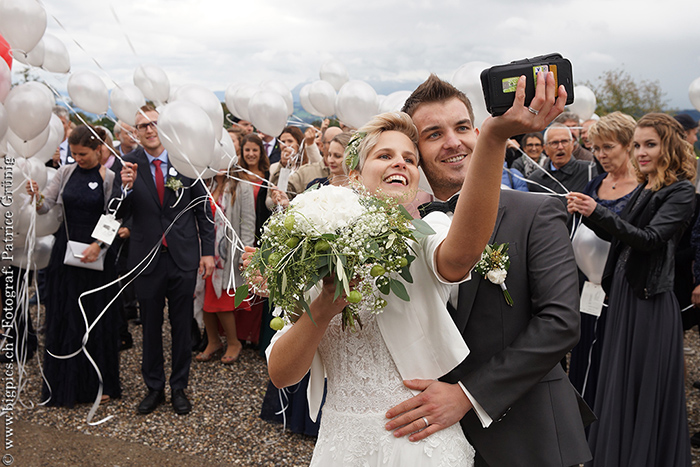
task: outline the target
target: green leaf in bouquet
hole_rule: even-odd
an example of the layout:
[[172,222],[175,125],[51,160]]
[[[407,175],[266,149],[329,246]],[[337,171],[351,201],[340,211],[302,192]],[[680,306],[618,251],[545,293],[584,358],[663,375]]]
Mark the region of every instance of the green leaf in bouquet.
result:
[[311,313],[308,303],[302,298],[303,299],[300,299],[298,303],[300,304],[311,320],[314,325],[316,325],[316,324]]
[[413,279],[409,269],[409,266],[405,266],[407,267],[402,268],[400,272],[400,276],[407,282],[409,283],[413,283]]
[[391,278],[390,283],[391,291],[399,298],[405,301],[410,301],[410,298],[404,285],[399,281]]
[[330,255],[320,255],[316,256],[316,268],[319,269],[326,267],[328,267],[330,262]]
[[411,224],[415,227],[414,237],[419,238],[423,238],[427,236],[433,235],[436,233],[429,224],[422,219],[412,219]]
[[397,206],[400,213],[404,219],[410,222],[411,222],[416,219],[413,218],[413,217],[404,206],[399,204],[398,206]]
[[234,300],[234,305],[237,309],[241,304],[247,297],[249,293],[248,286],[247,284],[243,284],[237,288],[236,289]]
[[334,277],[335,291],[333,301],[335,301],[341,294],[343,292],[343,288],[341,287],[342,283],[340,279],[338,277]]
[[281,285],[281,289],[280,289],[282,294],[284,293],[287,287],[287,274],[285,269],[282,274]]
[[375,283],[377,287],[382,294],[387,295],[390,293],[390,280],[386,277],[378,277]]

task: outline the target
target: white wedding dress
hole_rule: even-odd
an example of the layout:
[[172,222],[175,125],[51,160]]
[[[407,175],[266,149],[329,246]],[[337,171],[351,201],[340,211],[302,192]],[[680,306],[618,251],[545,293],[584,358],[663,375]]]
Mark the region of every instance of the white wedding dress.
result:
[[354,333],[342,330],[340,314],[333,319],[318,348],[319,354],[323,359],[328,381],[328,393],[323,407],[318,438],[310,466],[399,466],[403,467],[418,466],[473,466],[474,450],[464,436],[459,423],[436,433],[419,442],[409,442],[407,437],[397,438],[384,428],[388,420],[385,416],[388,409],[413,396],[412,392],[403,385],[401,376],[382,337],[376,316],[361,315],[364,328]]
[[[386,296],[387,304],[382,313],[375,315],[360,311],[360,317],[365,327],[354,332],[341,330],[341,315],[335,316],[324,334],[313,361],[307,394],[310,414],[314,421],[320,407],[326,377],[328,391],[322,412],[319,432],[311,466],[356,466],[437,467],[474,466],[474,451],[464,436],[459,423],[438,432],[419,442],[410,442],[407,437],[397,438],[384,428],[388,420],[384,415],[391,408],[415,395],[402,384],[404,379],[436,379],[450,371],[467,357],[469,350],[445,307],[453,284],[468,280],[468,275],[458,282],[447,282],[440,278],[435,266],[435,252],[449,230],[450,218],[443,213],[434,212],[424,218],[437,233],[420,239],[412,245],[416,258],[410,267],[413,283],[404,283],[410,297],[409,303],[392,296]],[[266,352],[268,359],[276,341],[293,326],[289,324],[274,336]]]

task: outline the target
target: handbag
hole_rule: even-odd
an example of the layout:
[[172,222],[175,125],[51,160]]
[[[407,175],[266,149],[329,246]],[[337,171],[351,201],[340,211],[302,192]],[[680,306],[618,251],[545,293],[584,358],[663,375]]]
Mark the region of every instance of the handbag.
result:
[[81,260],[83,251],[91,244],[75,241],[70,241],[67,226],[67,218],[62,205],[64,224],[66,231],[67,245],[63,263],[66,265],[99,271],[104,271],[104,260],[107,249],[101,249],[97,259],[93,262],[82,262]]

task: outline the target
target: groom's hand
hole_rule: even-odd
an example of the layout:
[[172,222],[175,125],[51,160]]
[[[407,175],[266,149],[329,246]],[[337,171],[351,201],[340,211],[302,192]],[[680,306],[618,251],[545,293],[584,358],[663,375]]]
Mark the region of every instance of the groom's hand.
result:
[[[400,437],[410,434],[409,440],[413,442],[424,439],[431,435],[460,421],[473,406],[459,384],[451,384],[433,380],[416,379],[404,381],[404,385],[411,389],[423,392],[399,404],[388,411],[386,417],[392,420],[385,425],[386,430],[393,431],[394,437]],[[427,428],[425,420],[429,423]]]

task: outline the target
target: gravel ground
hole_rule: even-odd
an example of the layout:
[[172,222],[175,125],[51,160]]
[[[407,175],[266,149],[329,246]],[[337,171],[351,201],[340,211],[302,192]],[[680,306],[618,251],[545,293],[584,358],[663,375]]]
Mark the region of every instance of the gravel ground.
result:
[[[95,421],[113,414],[113,419],[97,426],[90,426],[85,422],[91,404],[81,404],[71,409],[35,406],[40,400],[41,379],[36,358],[27,366],[29,386],[21,393],[24,404],[35,404],[34,408],[17,408],[15,414],[33,434],[26,440],[18,432],[17,445],[25,451],[44,452],[41,463],[21,462],[22,452],[17,452],[17,465],[83,466],[88,465],[128,466],[135,465],[168,465],[182,453],[180,465],[304,466],[309,464],[314,444],[314,438],[283,431],[282,425],[265,422],[258,417],[268,380],[265,360],[254,349],[244,348],[238,360],[231,366],[222,365],[218,359],[203,363],[193,361],[187,393],[194,407],[190,415],[180,416],[173,412],[166,389],[166,402],[149,415],[138,415],[136,407],[147,392],[140,373],[141,353],[141,327],[129,323],[135,346],[119,354],[123,397],[100,406],[95,416]],[[164,331],[164,348],[170,349],[168,325]],[[67,438],[60,449],[52,449],[59,440]],[[38,444],[30,449],[23,449],[23,442]],[[121,440],[115,445],[97,437]],[[166,356],[166,378],[169,374],[169,356]],[[142,446],[156,448],[143,450]]]
[[[84,403],[72,409],[36,407],[40,397],[40,377],[37,359],[32,360],[27,369],[28,385],[22,393],[22,402],[35,407],[16,407],[15,414],[19,420],[15,424],[15,447],[10,451],[16,460],[14,465],[31,466],[104,466],[117,467],[152,465],[218,466],[223,465],[268,466],[305,466],[309,463],[314,443],[313,438],[282,431],[282,426],[262,421],[258,415],[268,380],[265,362],[254,349],[244,349],[238,361],[228,368],[215,359],[204,364],[193,361],[188,392],[194,410],[184,417],[174,414],[168,400],[149,416],[138,415],[135,408],[146,392],[140,375],[141,347],[141,327],[129,324],[134,339],[134,347],[121,353],[122,398],[106,403],[97,410],[96,419],[111,415],[115,417],[99,426],[87,426],[86,419],[90,406]],[[700,431],[700,391],[692,387],[692,381],[700,381],[700,339],[696,328],[686,333],[686,346],[690,351],[686,353],[687,381],[686,387],[689,429],[691,434]],[[700,449],[693,448],[693,465],[700,465]],[[166,342],[170,333],[165,330]],[[166,370],[170,366],[166,358]]]

